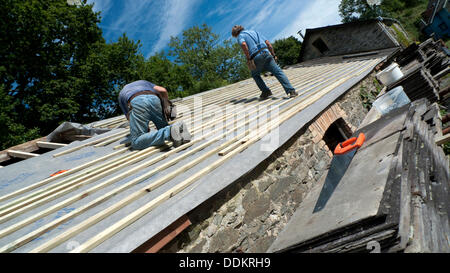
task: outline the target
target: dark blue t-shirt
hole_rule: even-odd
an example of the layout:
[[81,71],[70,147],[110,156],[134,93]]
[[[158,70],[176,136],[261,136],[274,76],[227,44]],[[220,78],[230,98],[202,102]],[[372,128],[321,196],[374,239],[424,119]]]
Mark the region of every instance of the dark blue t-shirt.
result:
[[132,96],[138,92],[142,91],[149,90],[156,92],[154,89],[155,84],[152,83],[144,80],[139,80],[128,84],[123,87],[119,94],[119,103],[120,107],[126,116],[128,113],[128,101]]

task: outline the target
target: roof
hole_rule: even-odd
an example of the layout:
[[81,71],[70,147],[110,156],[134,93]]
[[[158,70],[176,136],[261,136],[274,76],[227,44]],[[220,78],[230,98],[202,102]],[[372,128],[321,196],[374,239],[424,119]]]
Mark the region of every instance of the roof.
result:
[[326,173],[308,194],[287,225],[270,248],[268,252],[353,252],[370,250],[370,243],[377,243],[384,252],[450,252],[448,216],[450,208],[448,199],[450,175],[448,167],[448,161],[442,149],[435,145],[435,133],[439,118],[439,107],[422,98],[390,112],[373,121],[369,114],[355,133],[355,136],[362,132],[366,135],[365,143],[356,153],[324,208],[318,212],[313,209],[321,192],[325,189]]
[[[393,36],[389,32],[383,22],[377,19],[370,19],[322,27],[311,29],[306,29],[305,35],[299,55],[299,60],[303,61],[307,61],[313,58],[322,57],[339,56],[347,54],[352,54],[366,52],[370,52],[392,48],[399,47],[399,44]],[[326,48],[318,50],[319,45],[314,45],[318,40]],[[390,19],[385,20],[390,21]]]
[[[133,151],[124,146],[129,130],[125,128],[118,128],[84,141],[77,141],[51,152],[10,165],[0,170],[0,251],[28,252],[32,251],[57,252],[130,252],[185,214],[231,184],[243,175],[251,171],[316,116],[357,83],[369,74],[388,54],[388,52],[348,59],[338,58],[307,63],[284,71],[300,95],[293,99],[287,99],[278,81],[271,76],[264,79],[274,94],[273,98],[262,101],[257,100],[260,93],[253,80],[249,79],[220,88],[188,97],[176,102],[181,119],[185,119],[194,136],[191,142],[174,149],[169,142],[165,147],[153,147],[140,151]],[[126,122],[122,116],[91,124],[98,127],[115,127]],[[60,170],[68,170],[56,176],[48,176]],[[224,138],[224,132],[230,133]]]

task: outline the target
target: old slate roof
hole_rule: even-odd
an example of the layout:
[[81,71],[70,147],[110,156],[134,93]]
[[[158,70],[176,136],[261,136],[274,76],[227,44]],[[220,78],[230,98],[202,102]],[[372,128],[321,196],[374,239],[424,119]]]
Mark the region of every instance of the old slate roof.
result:
[[450,206],[449,195],[450,179],[448,160],[441,149],[434,143],[435,127],[438,123],[438,109],[435,104],[431,105],[426,99],[421,99],[395,110],[375,121],[357,130],[355,136],[361,132],[366,133],[366,143],[359,149],[324,209],[315,213],[313,209],[325,180],[326,174],[304,200],[280,235],[270,248],[268,252],[352,252],[373,250],[387,252],[450,252],[450,228],[449,224]]

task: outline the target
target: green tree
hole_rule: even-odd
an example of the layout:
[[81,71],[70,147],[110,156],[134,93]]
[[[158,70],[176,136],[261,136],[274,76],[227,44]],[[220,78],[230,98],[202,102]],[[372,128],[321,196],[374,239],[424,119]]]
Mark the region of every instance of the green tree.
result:
[[244,58],[240,52],[240,48],[230,40],[226,40],[221,43],[218,35],[212,32],[211,28],[204,24],[201,27],[195,26],[183,31],[182,38],[176,37],[172,37],[169,45],[171,49],[168,54],[175,57],[175,62],[186,66],[194,81],[193,88],[190,93],[200,92],[206,90],[214,88],[243,79],[249,76],[248,72],[244,70],[245,64]]
[[84,97],[83,100],[80,96],[79,100],[84,102],[80,107],[75,116],[74,120],[86,122],[106,118],[120,114],[120,110],[117,104],[117,99],[120,87],[127,83],[140,79],[140,71],[144,65],[145,60],[140,51],[140,41],[135,42],[131,40],[124,34],[114,43],[108,44],[102,43],[98,43],[94,45],[85,63],[82,67],[81,74],[79,75],[80,83],[77,88]]
[[277,40],[273,42],[273,47],[276,55],[277,55],[279,63],[282,66],[295,64],[299,62],[299,58],[301,46],[302,44],[299,40],[292,36],[290,36],[290,37],[282,39]]
[[63,121],[68,121],[84,123],[118,114],[117,99],[118,88],[123,84],[139,78],[139,68],[143,66],[145,60],[139,52],[140,43],[128,39],[125,34],[115,43],[106,44],[102,36],[102,32],[98,25],[100,21],[100,13],[95,13],[85,0],[81,5],[68,5],[66,0],[0,0],[1,5],[0,14],[0,80],[1,90],[0,103],[2,136],[1,149],[50,133]]
[[193,86],[193,80],[191,74],[190,75],[186,65],[179,65],[175,64],[166,58],[163,53],[157,53],[149,58],[140,69],[139,71],[141,79],[145,79],[158,85],[163,86],[168,90],[169,96],[171,98],[181,97],[189,95],[189,91]]
[[419,23],[421,18],[421,14],[426,8],[429,0],[383,0],[380,5],[374,6],[369,6],[366,0],[341,0],[339,7],[339,12],[343,23],[374,18],[378,16],[394,18],[401,22],[404,27],[413,40],[418,40],[421,32],[420,30]]
[[[21,125],[13,128],[23,127],[30,130],[40,128],[40,133],[46,133],[55,128],[61,120],[71,120],[71,116],[79,110],[80,102],[76,99],[82,96],[77,88],[79,80],[77,78],[93,44],[100,42],[104,42],[97,24],[100,20],[99,14],[92,11],[92,6],[87,5],[75,6],[68,5],[65,0],[50,0],[46,1],[30,0],[1,0],[0,25],[0,80],[7,94],[2,100],[14,102],[10,114],[10,122]],[[12,113],[17,113],[18,118]]]
[[345,23],[354,21],[359,20],[363,20],[375,18],[381,16],[397,17],[398,13],[406,9],[410,9],[428,1],[426,0],[383,0],[380,5],[376,5],[372,6],[367,3],[367,0],[341,0],[339,7],[339,13],[342,19],[342,22]]
[[[379,6],[370,6],[366,0],[342,0],[339,6],[339,13],[342,19],[342,23],[346,23],[358,20],[363,20],[375,18],[379,16],[384,16],[383,12]],[[399,1],[397,0],[389,0],[392,1]]]
[[15,112],[14,109],[19,102],[13,96],[9,96],[3,85],[0,85],[0,105],[0,149],[4,149],[10,147],[28,140],[33,139],[39,137],[39,130],[36,128],[30,129],[25,128],[22,124],[16,122],[21,119],[19,113]]

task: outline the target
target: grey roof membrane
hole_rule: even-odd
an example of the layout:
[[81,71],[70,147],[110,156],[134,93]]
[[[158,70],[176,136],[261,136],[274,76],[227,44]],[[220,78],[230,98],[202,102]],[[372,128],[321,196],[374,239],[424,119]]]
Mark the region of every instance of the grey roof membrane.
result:
[[[261,139],[214,170],[201,178],[179,193],[175,195],[94,248],[91,252],[130,252],[175,221],[256,167],[305,125],[353,86],[369,74],[375,66],[386,58],[387,54],[379,54],[355,59],[343,60],[341,65],[354,62],[346,74],[349,78],[279,126],[279,141],[266,150],[261,149],[263,143],[267,144],[267,140]],[[106,146],[97,148],[89,146],[56,158],[52,155],[86,142],[76,141],[67,146],[39,156],[16,163],[0,169],[0,196],[7,194],[46,178],[51,174],[59,170],[70,169],[115,151],[113,147],[119,144],[122,139]],[[51,250],[51,252],[68,252],[163,193],[174,186],[195,174],[221,157],[216,153],[170,181],[88,228]],[[153,181],[175,170],[226,141],[221,140],[216,143],[147,179],[60,225],[28,243],[16,249],[15,252],[27,252],[108,207]],[[0,239],[0,248],[5,245],[62,216],[127,182],[178,156],[181,152],[170,156],[166,159],[125,178],[43,218]],[[8,227],[72,196],[82,193],[89,188],[134,167],[131,165],[94,182],[28,211],[10,220],[0,224],[0,230]],[[327,65],[326,60],[321,64],[314,64],[309,67],[292,68],[287,72],[292,82],[296,77],[319,65]],[[251,79],[233,85],[233,87],[252,86],[256,98],[260,93]],[[264,79],[274,87],[281,88],[277,81],[272,77]],[[90,141],[126,129],[115,129],[110,132],[94,137]],[[203,94],[213,94],[214,91],[218,94],[227,89],[219,88]],[[303,96],[299,97],[284,106],[291,107]],[[361,65],[360,73],[355,73],[356,64]],[[205,141],[194,145],[185,151],[190,151]],[[324,88],[314,88],[309,92],[318,92]],[[151,160],[159,153],[148,157],[145,161]],[[294,85],[299,92],[303,87]],[[339,63],[333,72],[340,69]],[[0,207],[9,201],[0,202]],[[188,101],[188,97],[181,101]],[[338,78],[328,84],[335,82]]]

